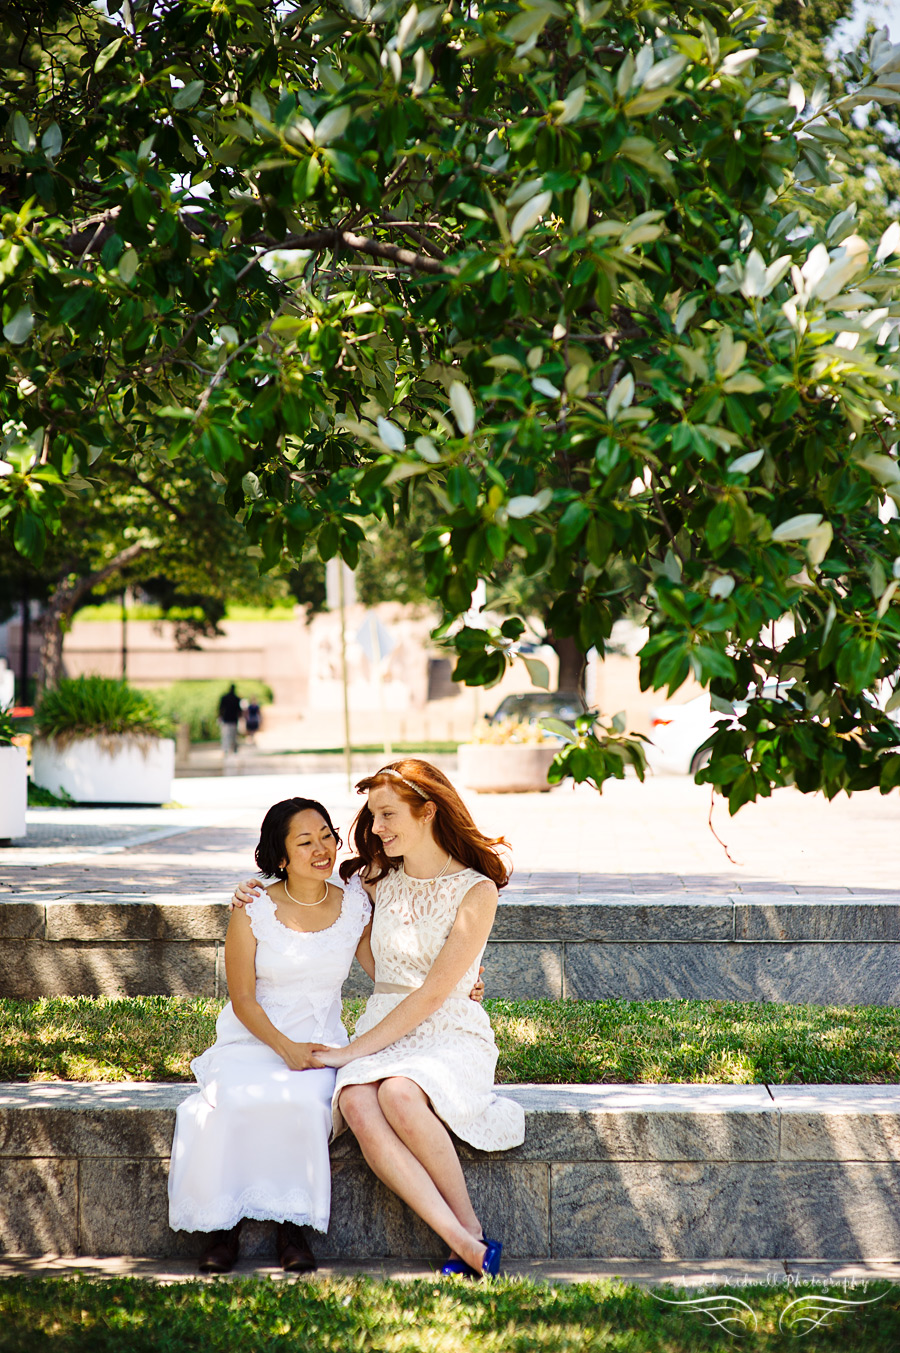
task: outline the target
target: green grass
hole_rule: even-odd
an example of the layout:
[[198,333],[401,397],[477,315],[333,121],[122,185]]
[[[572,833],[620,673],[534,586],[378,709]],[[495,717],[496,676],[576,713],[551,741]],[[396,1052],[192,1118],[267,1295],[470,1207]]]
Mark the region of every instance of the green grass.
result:
[[[392,756],[401,756],[444,753],[456,754],[459,745],[458,741],[421,741],[411,742],[391,743]],[[330,746],[319,748],[304,748],[277,752],[273,755],[299,755],[303,754],[332,755],[344,754],[344,747]],[[350,746],[352,754],[379,756],[383,755],[384,743],[369,743]]]
[[[509,1001],[487,1000],[499,1050],[497,1081],[516,1083],[861,1083],[900,1083],[900,1009],[892,1007],[831,1007],[680,1001],[652,1002]],[[214,1023],[221,1001],[170,997],[64,997],[25,1002],[0,999],[0,1080],[191,1080],[189,1061],[215,1040]],[[351,1034],[365,1002],[358,999],[345,1002],[345,1023]]]
[[[711,1289],[717,1297],[728,1294],[748,1304],[757,1322],[730,1334],[707,1323],[697,1311],[664,1304],[651,1293],[613,1280],[553,1287],[502,1278],[489,1286],[432,1280],[375,1282],[367,1279],[280,1281],[239,1278],[162,1286],[135,1280],[16,1279],[0,1282],[0,1353],[194,1353],[350,1353],[644,1353],[697,1353],[737,1347],[749,1353],[784,1353],[798,1348],[798,1330],[778,1331],[779,1317],[799,1294],[795,1288],[765,1286]],[[801,1346],[808,1353],[867,1353],[900,1348],[900,1301],[897,1289],[881,1281],[856,1288],[805,1289],[804,1293],[878,1302],[832,1316],[828,1326],[804,1335]],[[699,1293],[667,1290],[669,1298],[695,1298]]]
[[[292,598],[280,605],[265,606],[238,604],[230,604],[226,606],[224,619],[236,621],[277,621],[294,619],[294,602]],[[126,607],[126,620],[153,620],[204,619],[201,607],[172,608],[166,611],[158,605],[146,604]],[[121,605],[116,601],[81,608],[76,615],[77,622],[95,622],[121,621]]]

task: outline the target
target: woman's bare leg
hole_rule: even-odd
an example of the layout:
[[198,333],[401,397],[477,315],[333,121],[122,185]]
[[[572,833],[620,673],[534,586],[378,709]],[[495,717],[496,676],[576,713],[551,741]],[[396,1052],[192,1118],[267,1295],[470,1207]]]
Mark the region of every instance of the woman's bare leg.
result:
[[377,1085],[346,1086],[340,1097],[341,1111],[359,1143],[366,1161],[380,1180],[404,1201],[468,1264],[480,1271],[486,1248],[461,1222],[447,1202],[426,1169],[399,1137],[387,1119],[380,1105]]
[[434,1112],[424,1091],[413,1081],[405,1077],[391,1077],[378,1084],[378,1102],[386,1119],[396,1134],[423,1166],[456,1217],[474,1238],[481,1239],[482,1228],[471,1202],[460,1161],[449,1133],[444,1125]]

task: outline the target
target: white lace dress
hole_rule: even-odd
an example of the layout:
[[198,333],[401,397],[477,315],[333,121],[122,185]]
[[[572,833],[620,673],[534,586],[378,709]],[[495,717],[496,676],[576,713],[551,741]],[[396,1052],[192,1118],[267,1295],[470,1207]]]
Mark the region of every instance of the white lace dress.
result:
[[[217,1019],[217,1042],[191,1063],[200,1090],[182,1102],[177,1111],[169,1177],[169,1218],[172,1229],[205,1232],[233,1227],[241,1217],[289,1221],[325,1232],[329,1222],[331,1183],[328,1143],[331,1131],[331,1103],[335,1074],[332,1069],[290,1070],[278,1054],[258,1039],[238,1020],[229,1001]],[[340,917],[326,930],[302,933],[288,928],[277,919],[275,905],[265,892],[246,908],[256,942],[257,998],[274,1025],[294,1041],[345,1046],[348,1038],[341,1022],[341,989],[362,932],[371,915],[371,905],[357,878],[345,889]]]
[[[514,1101],[496,1095],[493,1090],[497,1051],[488,1015],[469,995],[477,978],[481,952],[446,1001],[411,1032],[382,1051],[356,1059],[339,1070],[334,1094],[334,1125],[336,1135],[346,1126],[338,1105],[339,1094],[347,1085],[372,1083],[395,1075],[414,1081],[427,1095],[435,1112],[458,1137],[480,1150],[505,1150],[524,1141],[524,1109]],[[408,877],[401,867],[377,882],[371,941],[375,962],[376,988],[355,1028],[357,1037],[375,1026],[414,989],[422,985],[449,934],[465,894],[484,877],[470,868],[442,878],[421,880]]]

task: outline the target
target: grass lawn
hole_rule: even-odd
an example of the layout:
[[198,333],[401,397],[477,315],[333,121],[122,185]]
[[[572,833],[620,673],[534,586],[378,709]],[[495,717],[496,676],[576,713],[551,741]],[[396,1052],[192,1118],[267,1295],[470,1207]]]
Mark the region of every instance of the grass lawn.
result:
[[[459,739],[448,740],[391,743],[392,755],[396,757],[405,756],[420,756],[430,754],[457,754]],[[271,754],[277,756],[314,755],[335,755],[344,754],[345,748],[337,746],[311,747],[284,750]],[[384,743],[365,743],[351,746],[351,754],[358,755],[384,756]]]
[[[688,1001],[641,1002],[521,1001],[487,1000],[499,1050],[497,1081],[512,1083],[650,1083],[673,1082],[744,1083],[900,1083],[900,1009],[889,1007],[831,1007]],[[65,997],[24,1002],[0,999],[0,1080],[191,1080],[189,1061],[215,1040],[214,1023],[222,1001],[168,997]],[[365,1002],[355,999],[345,1003],[345,1023],[351,1034]]]
[[[717,1298],[730,1293],[752,1309],[733,1334],[707,1323],[694,1309],[665,1305],[648,1292],[616,1282],[588,1283],[552,1288],[504,1278],[486,1287],[424,1280],[380,1283],[361,1279],[284,1282],[241,1279],[160,1286],[133,1280],[13,1279],[0,1282],[0,1352],[5,1353],[173,1353],[201,1349],[210,1353],[349,1353],[565,1353],[693,1353],[737,1347],[749,1353],[779,1353],[797,1348],[802,1328],[779,1330],[779,1318],[799,1291],[765,1286],[714,1289]],[[848,1292],[833,1288],[831,1296],[873,1302],[854,1310],[831,1315],[828,1327],[803,1334],[801,1347],[808,1353],[849,1353],[900,1349],[900,1294],[887,1283],[872,1283]],[[697,1292],[665,1292],[669,1298],[696,1298]],[[824,1296],[823,1289],[804,1289],[803,1295]]]

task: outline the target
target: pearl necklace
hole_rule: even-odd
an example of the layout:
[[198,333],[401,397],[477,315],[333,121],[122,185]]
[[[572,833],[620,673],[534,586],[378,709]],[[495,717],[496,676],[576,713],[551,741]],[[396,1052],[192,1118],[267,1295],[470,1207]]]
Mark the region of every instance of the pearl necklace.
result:
[[316,902],[310,903],[301,902],[290,893],[287,886],[286,880],[282,880],[282,885],[287,896],[293,903],[306,907],[315,907],[322,904],[327,898],[329,886],[327,880],[325,883],[325,890],[322,898]]
[[[435,881],[444,875],[452,862],[452,854],[448,854],[448,858],[443,867],[436,875],[425,878],[419,878],[407,875],[408,878],[412,878],[416,882],[428,882]],[[406,873],[404,866],[403,872]]]

